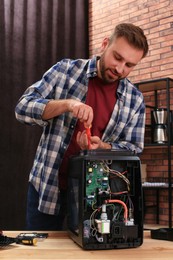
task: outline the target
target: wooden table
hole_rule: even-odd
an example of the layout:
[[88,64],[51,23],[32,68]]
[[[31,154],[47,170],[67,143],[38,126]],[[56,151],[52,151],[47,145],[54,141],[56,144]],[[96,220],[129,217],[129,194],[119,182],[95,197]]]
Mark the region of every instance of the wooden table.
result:
[[[36,245],[32,246],[16,244],[11,244],[8,248],[4,249],[0,249],[0,259],[10,260],[15,259],[20,259],[24,260],[29,259],[35,260],[42,259],[81,259],[89,260],[91,259],[108,260],[114,259],[123,260],[148,259],[146,260],[163,259],[168,260],[173,258],[173,242],[169,241],[150,239],[150,231],[144,231],[144,241],[143,245],[137,248],[125,249],[102,250],[86,251],[82,249],[71,240],[68,236],[66,232],[53,232],[49,233],[49,237],[42,241],[38,241]],[[21,232],[11,232],[7,231],[9,232],[4,232],[4,235],[13,237],[17,236]]]

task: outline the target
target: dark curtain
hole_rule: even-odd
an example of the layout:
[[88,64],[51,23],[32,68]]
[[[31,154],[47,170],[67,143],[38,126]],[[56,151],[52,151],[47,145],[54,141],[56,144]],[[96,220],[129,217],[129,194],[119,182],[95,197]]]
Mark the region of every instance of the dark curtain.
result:
[[1,99],[0,106],[0,230],[24,230],[25,221],[26,197],[29,173],[32,165],[36,149],[41,133],[41,129],[35,126],[33,127],[20,124],[15,118],[14,109],[18,100],[28,86],[40,79],[43,73],[60,59],[65,58],[88,58],[88,0],[0,0],[0,95]]

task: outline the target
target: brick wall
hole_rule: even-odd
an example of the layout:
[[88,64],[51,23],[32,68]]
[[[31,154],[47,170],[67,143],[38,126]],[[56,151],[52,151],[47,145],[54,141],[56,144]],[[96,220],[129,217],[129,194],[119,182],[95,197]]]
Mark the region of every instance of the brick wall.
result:
[[102,40],[105,36],[109,36],[117,24],[121,22],[130,22],[141,27],[144,31],[148,39],[149,45],[149,53],[147,57],[141,61],[132,73],[129,78],[134,82],[163,77],[173,77],[173,0],[147,0],[149,1],[141,0],[89,0],[90,7],[89,8],[89,20],[90,50],[90,55],[99,54]]
[[[144,31],[148,39],[149,45],[149,55],[141,61],[130,75],[129,78],[133,83],[148,80],[168,77],[173,78],[173,0],[147,0],[149,1],[141,0],[89,0],[89,16],[90,56],[92,56],[100,53],[100,49],[103,38],[110,35],[116,25],[121,22],[130,22],[141,27]],[[167,168],[168,163],[167,158],[167,148],[161,148],[157,149],[153,148],[146,148],[141,157],[142,163],[147,164],[147,174],[148,178],[158,177],[163,178],[167,175]],[[160,204],[160,224],[168,224],[168,196],[167,191],[162,191],[162,194]],[[146,223],[155,223],[155,208],[151,207],[146,215]],[[148,202],[155,203],[155,198],[154,191],[148,191],[147,196]],[[152,106],[154,99],[153,95],[145,94],[145,102]],[[159,105],[161,106],[165,105],[166,99],[164,93],[160,93]],[[173,94],[171,90],[171,109],[173,109]],[[151,120],[149,111],[147,115],[147,120]]]

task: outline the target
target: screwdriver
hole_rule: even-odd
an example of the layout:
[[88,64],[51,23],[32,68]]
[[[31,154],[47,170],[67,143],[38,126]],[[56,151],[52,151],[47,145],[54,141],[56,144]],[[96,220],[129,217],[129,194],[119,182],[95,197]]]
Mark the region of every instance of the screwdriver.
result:
[[16,239],[15,239],[17,244],[30,245],[35,245],[37,244],[37,240],[36,235],[31,233],[32,234],[21,234],[16,237]]
[[90,149],[91,145],[91,139],[90,141],[91,135],[91,126],[89,127],[85,127],[86,129],[86,133],[88,141],[88,149]]

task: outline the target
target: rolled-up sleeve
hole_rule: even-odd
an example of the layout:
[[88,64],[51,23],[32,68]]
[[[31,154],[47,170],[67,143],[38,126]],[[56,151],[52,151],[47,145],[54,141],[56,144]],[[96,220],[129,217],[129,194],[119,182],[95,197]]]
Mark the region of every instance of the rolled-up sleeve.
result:
[[[62,78],[62,73],[58,74],[60,66],[61,66],[61,63],[57,63],[44,74],[41,80],[35,83],[28,88],[27,88],[25,92],[19,100],[17,104],[15,109],[15,113],[16,119],[22,123],[28,124],[32,125],[37,124],[41,126],[44,126],[49,122],[42,120],[42,115],[44,111],[46,104],[55,97],[55,87],[58,81],[58,76],[59,74],[59,78]],[[59,88],[61,88],[61,83]]]
[[19,101],[15,109],[15,113],[16,119],[22,123],[33,125],[37,124],[38,125],[43,126],[47,125],[48,122],[44,120],[42,120],[42,115],[46,105],[50,100],[36,97],[37,96],[33,95],[35,97],[24,95]]

